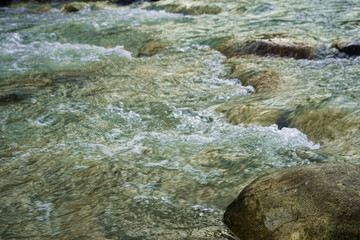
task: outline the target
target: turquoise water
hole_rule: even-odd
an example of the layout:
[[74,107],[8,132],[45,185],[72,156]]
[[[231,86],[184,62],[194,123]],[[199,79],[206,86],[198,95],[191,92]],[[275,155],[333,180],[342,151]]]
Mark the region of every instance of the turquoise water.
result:
[[[234,239],[222,223],[222,215],[226,207],[248,183],[261,174],[294,165],[311,164],[317,161],[359,163],[359,75],[359,58],[338,58],[331,44],[338,39],[356,40],[359,35],[358,21],[360,6],[356,1],[327,1],[326,5],[320,1],[259,1],[195,2],[201,7],[216,7],[222,11],[217,14],[188,15],[181,13],[165,12],[166,7],[178,2],[169,1],[128,7],[111,6],[109,10],[95,10],[90,6],[76,13],[61,13],[61,3],[48,4],[53,10],[47,13],[35,12],[39,4],[18,5],[11,8],[0,8],[0,197],[0,239]],[[285,85],[276,91],[262,95],[254,94],[254,87],[240,84],[242,79],[230,78],[231,68],[224,56],[213,48],[230,37],[242,38],[258,34],[279,32],[300,37],[314,44],[318,49],[314,60],[250,57],[238,60],[249,71],[277,71],[282,77]],[[328,124],[326,115],[323,120],[335,134],[334,139],[326,140],[310,137],[293,127],[232,125],[214,110],[224,105],[235,106],[248,100],[263,107],[280,108],[295,114],[317,109],[332,109],[345,112],[344,122],[337,125]],[[163,43],[162,48],[153,56],[141,56],[141,49],[150,42]],[[183,2],[191,7],[194,2]],[[347,134],[337,135],[337,130]]]

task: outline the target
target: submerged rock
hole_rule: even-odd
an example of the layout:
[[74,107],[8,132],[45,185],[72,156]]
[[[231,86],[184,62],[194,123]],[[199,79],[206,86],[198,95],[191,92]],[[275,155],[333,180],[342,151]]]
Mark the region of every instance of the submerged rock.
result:
[[357,163],[359,159],[358,157],[360,146],[359,142],[360,130],[360,118],[355,113],[347,112],[338,109],[324,108],[319,109],[303,110],[296,110],[289,114],[287,118],[290,127],[295,127],[307,135],[310,140],[320,143],[322,152],[326,153],[327,156],[334,156],[335,161],[339,161],[342,159],[347,162]]
[[336,48],[341,52],[345,53],[351,56],[360,56],[360,42],[356,42],[346,41],[340,40],[342,41],[337,41],[332,44],[332,46]]
[[288,36],[284,34],[263,34],[247,39],[243,40],[235,39],[231,39],[225,42],[218,45],[216,49],[229,58],[238,56],[249,55],[269,56],[280,57],[286,57],[298,59],[313,59],[315,54],[315,46],[310,43],[293,36]]
[[137,2],[137,0],[118,0],[116,1],[112,1],[116,4],[121,5],[129,5],[133,3]]
[[265,92],[275,90],[279,90],[280,86],[279,86],[281,81],[280,76],[277,72],[271,71],[266,71],[259,73],[251,77],[240,78],[243,85],[249,85],[253,86],[257,94],[258,93]]
[[32,8],[34,9],[29,9],[28,12],[33,13],[48,13],[53,12],[54,9],[52,7],[48,6],[42,6],[44,7]]
[[301,240],[311,239],[316,240],[360,239],[360,230],[359,226],[360,218],[360,165],[350,164],[313,164],[288,168],[259,177],[242,191],[236,200],[229,205],[224,215],[224,222],[241,240],[280,240],[284,239]]
[[[139,0],[112,0],[113,3],[124,6],[136,3],[140,3],[143,1]],[[155,2],[160,0],[145,0],[149,2]]]
[[[240,124],[244,124],[244,126],[249,126],[253,125],[260,126],[269,126],[273,124],[278,124],[281,120],[284,113],[281,109],[270,109],[265,107],[259,106],[255,104],[248,103],[246,104],[239,104],[234,107],[227,110],[224,115],[225,117],[230,123],[235,125]],[[216,110],[218,111],[221,109],[219,108]]]
[[30,1],[28,2],[15,2],[9,5],[9,8],[26,8],[26,11],[30,13],[49,13],[55,10],[53,8],[51,5],[51,4],[44,2],[36,2]]
[[165,10],[166,12],[173,13],[181,13],[190,15],[209,14],[217,14],[223,11],[222,8],[216,5],[212,4],[201,4],[200,2],[194,3],[188,3],[184,2],[184,3],[175,2],[172,0],[167,0],[163,1],[160,1],[154,4],[146,5],[142,6],[148,8]]
[[82,2],[70,2],[65,4],[61,7],[61,11],[65,13],[68,13],[77,12],[81,10],[86,8],[87,6],[87,4]]
[[164,50],[165,48],[169,46],[169,43],[162,41],[158,41],[152,40],[148,42],[138,50],[137,57],[150,56],[152,56],[157,54]]
[[65,13],[77,12],[83,9],[91,9],[92,11],[103,10],[109,10],[116,9],[119,7],[118,6],[114,4],[113,5],[111,1],[86,1],[82,2],[70,2],[65,4],[61,6],[61,11]]
[[342,138],[347,137],[351,138],[356,136],[359,132],[360,126],[360,118],[352,114],[347,113],[341,110],[331,109],[313,109],[298,113],[295,111],[289,115],[289,125],[298,129],[306,134],[311,140],[323,143],[324,142],[334,141],[337,138]]
[[247,67],[246,65],[249,61],[246,59],[233,58],[226,61],[226,64],[231,66],[231,72],[226,76],[229,78],[234,78],[239,79],[244,86],[250,85],[255,88],[255,93],[260,93],[267,92],[275,90],[279,90],[282,86],[283,80],[279,73],[272,70],[259,70],[253,67]]

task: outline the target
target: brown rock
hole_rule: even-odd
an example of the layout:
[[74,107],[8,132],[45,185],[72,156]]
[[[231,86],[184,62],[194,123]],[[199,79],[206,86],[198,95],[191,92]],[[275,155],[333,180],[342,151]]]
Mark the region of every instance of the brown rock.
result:
[[169,46],[169,44],[165,42],[161,41],[158,41],[152,40],[150,41],[140,48],[139,48],[137,56],[139,57],[146,56],[151,56],[155,55],[159,53],[167,47]]
[[282,110],[276,109],[271,109],[253,104],[240,104],[235,107],[231,108],[226,112],[225,117],[230,123],[235,125],[239,124],[243,124],[246,126],[254,125],[261,126],[268,126],[272,124],[277,124],[281,120],[281,116],[284,114]]
[[298,38],[292,36],[288,36],[284,34],[262,34],[249,39],[241,40],[235,39],[231,39],[217,46],[216,49],[229,58],[238,56],[254,54],[253,55],[265,56],[286,57],[298,59],[313,59],[315,54],[315,46],[305,41]]
[[305,111],[301,113],[294,112],[291,114],[289,116],[290,127],[294,127],[305,133],[310,139],[314,141],[323,143],[325,141],[333,141],[338,138],[344,138],[348,137],[351,138],[355,137],[359,134],[360,128],[360,119],[356,115],[344,112],[345,111],[334,109],[327,109],[314,109]]
[[[283,82],[281,75],[277,72],[270,70],[259,70],[255,68],[247,67],[237,61],[231,61],[232,59],[226,63],[231,66],[231,73],[226,77],[231,78],[235,78],[241,81],[242,85],[246,86],[250,85],[254,88],[256,93],[260,93],[272,91],[276,90],[279,91],[282,86]],[[245,62],[248,59],[244,59]]]
[[61,11],[65,13],[68,13],[77,12],[81,10],[86,8],[87,6],[87,4],[82,2],[70,2],[65,4],[61,7]]
[[351,240],[360,239],[360,165],[352,164],[328,164],[315,164],[293,167],[281,170],[259,177],[242,191],[236,200],[229,205],[224,215],[224,223],[242,240],[289,240]]
[[51,5],[51,4],[46,3],[42,3],[30,1],[28,2],[16,2],[10,5],[9,4],[9,8],[18,8],[22,7],[27,9],[27,12],[32,13],[48,13],[53,11],[54,10]]
[[220,7],[214,6],[198,6],[194,5],[185,10],[185,14],[193,15],[206,14],[218,14],[222,12],[222,9]]
[[29,9],[28,12],[33,13],[49,13],[53,11],[54,9],[50,7],[46,6],[42,6],[44,7],[32,8],[34,9]]

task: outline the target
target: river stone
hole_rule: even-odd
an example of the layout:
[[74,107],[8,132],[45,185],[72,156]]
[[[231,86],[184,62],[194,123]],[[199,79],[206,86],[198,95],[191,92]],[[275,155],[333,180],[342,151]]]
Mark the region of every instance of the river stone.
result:
[[269,56],[280,57],[286,57],[298,59],[313,59],[315,54],[315,46],[310,43],[293,36],[288,36],[284,34],[261,34],[248,39],[243,40],[235,39],[231,39],[225,42],[218,45],[216,49],[229,58],[238,56],[249,55]]
[[[250,86],[254,87],[256,93],[260,93],[272,91],[280,89],[283,81],[279,73],[271,70],[260,71],[255,69],[249,68],[245,68],[241,65],[233,64],[231,69],[231,73],[226,77],[239,79],[241,81],[242,85],[246,86],[250,85]],[[227,61],[226,63],[231,63],[231,61]]]
[[224,215],[224,223],[242,240],[257,240],[261,239],[272,240],[340,240],[360,239],[360,165],[352,164],[334,164],[326,163],[297,166],[284,169],[259,177],[249,185],[245,187],[236,200],[229,205]]
[[52,7],[44,6],[43,7],[33,8],[34,9],[29,9],[28,12],[33,13],[48,13],[53,12],[54,9]]
[[326,142],[333,141],[339,138],[349,137],[352,138],[356,137],[360,132],[360,118],[354,114],[348,113],[342,110],[334,109],[322,108],[324,109],[313,109],[298,113],[296,111],[290,114],[288,118],[289,126],[294,127],[298,129],[307,135],[311,140],[322,143]]
[[9,8],[26,8],[26,12],[31,13],[49,13],[53,11],[54,10],[51,5],[52,4],[47,3],[35,2],[32,1],[28,2],[15,2],[9,5]]
[[226,111],[225,117],[230,123],[235,125],[240,124],[244,124],[244,126],[249,126],[253,125],[258,126],[269,126],[273,124],[277,124],[281,121],[281,117],[285,114],[282,110],[278,109],[270,109],[266,107],[255,105],[257,104],[246,103],[248,104],[239,104],[232,108]]
[[70,2],[65,4],[61,7],[61,11],[65,13],[70,13],[77,12],[81,10],[86,8],[87,6],[87,4],[82,2]]
[[147,4],[142,7],[146,8],[155,9],[160,10],[160,9],[170,13],[181,13],[190,15],[209,14],[217,14],[223,12],[222,8],[218,6],[213,3],[209,4],[205,4],[200,2],[193,3],[195,2],[180,2],[172,0],[164,0],[158,2],[154,4]]
[[144,45],[138,50],[137,57],[152,56],[157,54],[164,50],[165,48],[169,46],[169,43],[163,41],[151,40]]
[[356,42],[356,41],[353,42],[349,41],[341,40],[333,43],[332,46],[336,48],[341,52],[345,53],[351,56],[360,56],[360,42]]
[[[136,3],[140,3],[144,1],[138,0],[112,0],[111,2],[115,3],[116,4],[124,6]],[[155,2],[160,0],[145,0],[149,2]]]

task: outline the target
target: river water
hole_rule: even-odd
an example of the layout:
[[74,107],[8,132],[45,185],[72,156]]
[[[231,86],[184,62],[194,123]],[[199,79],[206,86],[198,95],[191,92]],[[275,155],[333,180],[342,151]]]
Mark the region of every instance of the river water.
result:
[[[360,58],[340,56],[330,44],[339,39],[355,40],[360,34],[360,5],[357,0],[299,1],[292,0],[212,1],[166,1],[158,3],[123,7],[112,5],[105,10],[87,5],[86,9],[73,13],[60,12],[61,3],[41,4],[31,3],[14,5],[10,8],[0,8],[0,219],[0,239],[234,239],[222,223],[222,216],[227,206],[247,184],[261,174],[290,166],[320,162],[345,162],[360,163],[359,152]],[[254,93],[254,87],[241,84],[241,79],[231,77],[231,67],[226,58],[213,47],[230,37],[240,38],[267,33],[284,33],[311,41],[317,48],[315,58],[311,60],[251,56],[238,59],[247,71],[258,72],[270,70],[278,73],[284,81],[283,86],[263,95]],[[284,109],[288,114],[325,112],[320,118],[323,125],[309,122],[304,131],[289,126],[232,124],[215,109],[238,106],[244,100],[263,107]],[[216,14],[196,14],[192,11],[166,12],[181,4],[191,7],[217,9]],[[144,48],[151,43],[158,44],[160,50],[149,55]],[[329,130],[323,138],[323,128]]]

